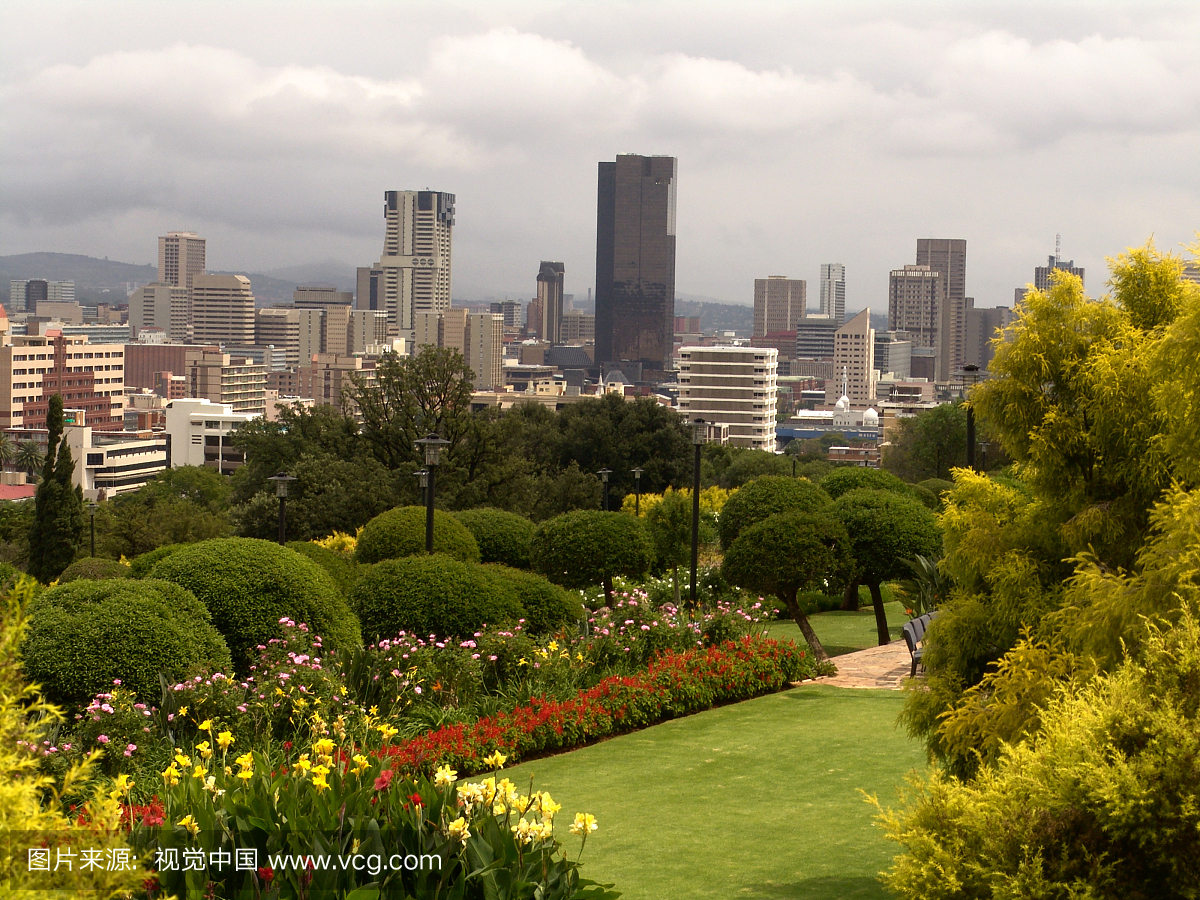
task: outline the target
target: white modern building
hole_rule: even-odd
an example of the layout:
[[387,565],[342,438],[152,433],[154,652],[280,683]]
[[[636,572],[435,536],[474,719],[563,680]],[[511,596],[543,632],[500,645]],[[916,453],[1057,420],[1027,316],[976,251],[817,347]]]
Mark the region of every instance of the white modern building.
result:
[[836,263],[821,264],[820,291],[820,314],[827,316],[839,326],[844,322],[846,294],[845,285],[845,269],[844,265]]
[[[373,308],[387,310],[390,324],[402,333],[409,332],[414,328],[414,313],[447,310],[451,304],[451,255],[455,205],[455,194],[427,191],[385,191],[385,245],[377,267],[382,288]],[[358,308],[364,308],[363,298],[359,297]]]
[[238,426],[254,420],[258,415],[235,412],[231,406],[204,399],[176,399],[165,405],[165,416],[169,467],[205,466],[230,475],[244,463],[244,454],[229,444],[230,433]]
[[729,444],[774,451],[776,442],[777,384],[778,349],[755,347],[682,347],[678,357],[679,409],[688,421],[702,418],[709,423],[727,425]]
[[[82,489],[85,500],[109,499],[120,494],[136,491],[168,467],[167,435],[160,433],[96,432],[89,426],[66,424],[64,428],[65,439],[75,461],[73,483]],[[63,410],[66,422],[83,422],[83,410]]]

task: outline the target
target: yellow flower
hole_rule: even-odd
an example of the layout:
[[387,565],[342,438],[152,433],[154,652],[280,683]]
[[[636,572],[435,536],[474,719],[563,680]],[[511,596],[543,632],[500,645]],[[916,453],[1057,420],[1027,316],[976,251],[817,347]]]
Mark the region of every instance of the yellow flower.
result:
[[211,758],[213,754],[210,744],[207,740],[197,745],[197,750],[204,760],[206,760]]
[[201,723],[197,726],[198,730],[205,731],[212,731],[212,725],[211,720],[207,719]]
[[233,771],[230,766],[226,765],[224,768],[224,772],[226,776],[231,776]]
[[461,803],[466,806],[470,807],[483,801],[483,789],[481,785],[476,783],[470,783],[458,786],[457,791]]
[[312,781],[313,786],[317,789],[319,793],[330,788],[324,774],[317,774],[315,769]]
[[556,641],[553,640],[548,643],[548,649],[553,652],[558,650],[558,645]]
[[353,760],[355,764],[352,770],[355,775],[360,775],[370,767],[370,762],[368,758],[362,755],[356,755],[353,756]]
[[223,752],[227,751],[230,746],[234,743],[235,739],[231,732],[227,730],[220,733],[217,737],[217,741],[218,745]]
[[323,765],[317,765],[311,769],[314,778],[323,778],[329,774],[330,770],[329,768]]
[[532,840],[537,841],[545,840],[552,837],[553,831],[552,824],[548,822],[534,822],[529,824],[529,833]]
[[376,727],[385,741],[390,739],[398,734],[398,729],[395,728],[385,723]]
[[252,752],[248,752],[235,759],[238,765],[244,768],[252,768],[254,763],[253,755]]
[[577,813],[574,820],[570,828],[571,834],[581,835],[585,837],[589,834],[597,830],[598,826],[594,815],[587,813]]
[[530,843],[532,839],[529,828],[530,823],[523,818],[518,820],[516,824],[512,826],[510,830],[512,831],[518,843],[525,844]]
[[194,836],[199,833],[200,827],[193,815],[189,814],[177,823],[178,826],[183,826]]
[[253,777],[254,773],[252,769],[246,769],[237,773],[237,777],[245,782],[247,782]]
[[177,752],[174,758],[175,762],[181,767],[185,768],[191,765],[191,761],[189,757],[181,753]]
[[163,779],[167,787],[172,787],[178,784],[181,772],[173,762],[167,769],[162,772]]
[[334,742],[327,738],[322,738],[313,744],[313,749],[316,754],[330,761],[334,746]]
[[110,798],[114,800],[119,800],[123,797],[128,794],[134,783],[127,774],[121,773],[115,778],[113,784],[115,789],[110,792]]
[[205,768],[201,764],[197,764],[191,776],[198,779],[204,779],[206,772]]
[[306,772],[311,769],[312,765],[309,759],[309,754],[306,753],[301,755],[294,765],[294,768],[298,770],[302,773]]
[[548,792],[543,792],[538,795],[538,800],[539,810],[545,818],[550,819],[561,809],[561,805],[555,802]]
[[436,786],[443,787],[453,785],[456,781],[458,772],[447,765],[443,765],[436,770],[434,781]]
[[187,706],[184,706],[179,709],[178,714],[181,717],[187,714],[188,708]]
[[459,817],[447,825],[447,832],[449,837],[457,839],[464,844],[470,838],[470,832],[467,823],[463,817]]
[[528,796],[519,796],[513,805],[522,816],[529,808],[533,798]]
[[507,759],[508,758],[497,750],[483,760],[489,766],[495,769],[501,768]]
[[521,657],[518,661],[518,665],[529,665],[529,664],[528,660],[523,657]]

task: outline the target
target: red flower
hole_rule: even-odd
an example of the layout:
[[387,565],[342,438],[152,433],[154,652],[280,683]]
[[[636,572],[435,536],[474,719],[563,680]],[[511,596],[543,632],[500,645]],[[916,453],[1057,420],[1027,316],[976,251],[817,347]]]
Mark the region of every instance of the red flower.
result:
[[375,791],[382,791],[387,789],[390,785],[393,775],[392,769],[386,769],[381,772],[379,777],[375,779],[374,785]]
[[420,793],[412,793],[408,798],[415,806],[419,806],[423,805],[423,802]]
[[257,873],[259,878],[263,883],[268,885],[273,881],[274,873],[272,868],[266,866],[258,868]]

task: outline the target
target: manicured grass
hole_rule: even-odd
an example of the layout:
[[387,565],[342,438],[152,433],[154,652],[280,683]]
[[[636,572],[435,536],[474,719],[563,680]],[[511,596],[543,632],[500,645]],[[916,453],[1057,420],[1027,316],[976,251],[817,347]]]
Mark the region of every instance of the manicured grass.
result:
[[[877,646],[878,642],[875,619],[873,608],[868,605],[858,612],[831,611],[810,616],[810,621],[827,654],[833,656]],[[772,637],[792,640],[802,647],[805,642],[798,627],[792,619],[781,619],[770,623],[767,630]],[[888,620],[890,633],[893,640],[901,638],[901,629],[908,619],[901,602],[890,602],[883,604]]]
[[[572,752],[520,765],[505,773],[524,790],[533,774],[536,788],[547,790],[564,806],[559,816],[563,832],[579,810],[596,814],[600,828],[589,840],[583,858],[585,875],[598,881],[614,883],[628,900],[677,900],[681,898],[784,898],[788,900],[862,900],[888,897],[876,875],[888,866],[895,849],[873,824],[872,811],[859,794],[860,789],[891,803],[908,770],[925,767],[923,750],[894,726],[904,697],[898,692],[806,686],[676,720]],[[567,847],[577,852],[578,839],[567,835]]]

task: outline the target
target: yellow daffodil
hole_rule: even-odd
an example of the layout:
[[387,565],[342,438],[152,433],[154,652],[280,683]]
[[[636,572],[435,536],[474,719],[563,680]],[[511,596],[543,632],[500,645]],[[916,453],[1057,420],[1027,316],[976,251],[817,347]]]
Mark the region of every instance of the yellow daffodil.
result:
[[193,837],[199,832],[200,828],[193,815],[189,814],[175,824],[185,827]]
[[434,782],[436,786],[441,787],[453,785],[456,781],[458,772],[447,765],[443,765],[436,770]]
[[572,834],[580,835],[585,837],[589,834],[597,830],[598,826],[594,815],[587,813],[577,813],[574,820],[570,828]]
[[197,745],[197,751],[201,756],[202,758],[206,760],[211,758],[213,754],[209,741],[205,741]]
[[495,769],[497,769],[503,766],[507,758],[497,750],[484,759],[485,764]]
[[173,762],[162,773],[164,782],[168,787],[172,787],[178,784],[181,772]]
[[218,745],[223,752],[227,751],[230,746],[235,742],[235,738],[230,731],[226,730],[221,732],[217,737],[217,741]]
[[211,732],[212,728],[211,720],[206,719],[197,726],[199,731],[204,731]]
[[456,839],[465,844],[471,835],[467,823],[463,817],[459,817],[447,825],[447,832],[449,837]]

